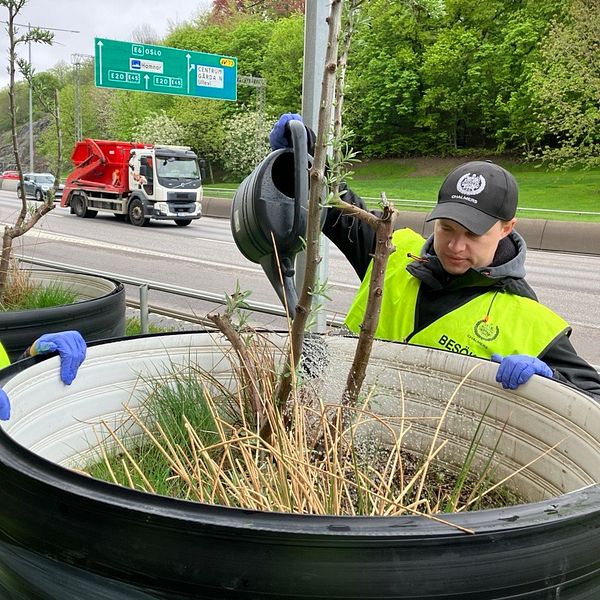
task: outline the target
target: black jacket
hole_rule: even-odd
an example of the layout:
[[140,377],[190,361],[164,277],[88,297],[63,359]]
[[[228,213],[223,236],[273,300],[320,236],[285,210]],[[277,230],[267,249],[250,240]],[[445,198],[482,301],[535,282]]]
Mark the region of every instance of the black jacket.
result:
[[[525,280],[524,264],[526,252],[525,242],[518,233],[514,232],[501,241],[491,266],[480,269],[471,269],[461,276],[450,276],[443,268],[433,249],[433,236],[428,239],[421,253],[427,262],[416,261],[408,265],[409,272],[421,281],[417,302],[415,331],[422,329],[435,320],[491,288],[499,289],[536,300],[537,296]],[[341,250],[362,280],[369,265],[374,248],[375,238],[373,230],[359,219],[343,215],[338,210],[329,208],[322,232]],[[569,339],[570,331],[556,340],[539,358],[548,364],[553,371],[555,379],[580,390],[600,401],[600,375],[584,360],[578,356]],[[364,202],[348,189],[343,199],[364,208]]]

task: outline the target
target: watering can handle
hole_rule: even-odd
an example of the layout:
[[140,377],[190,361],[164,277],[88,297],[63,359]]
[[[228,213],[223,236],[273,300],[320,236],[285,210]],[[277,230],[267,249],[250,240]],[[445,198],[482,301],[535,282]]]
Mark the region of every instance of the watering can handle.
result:
[[308,171],[307,133],[304,124],[300,121],[296,120],[288,121],[294,155],[294,191],[295,195],[294,214],[291,236],[300,236],[304,238],[306,235],[306,231],[299,231],[300,223],[304,221],[301,217],[301,211],[308,212],[308,196],[309,192]]

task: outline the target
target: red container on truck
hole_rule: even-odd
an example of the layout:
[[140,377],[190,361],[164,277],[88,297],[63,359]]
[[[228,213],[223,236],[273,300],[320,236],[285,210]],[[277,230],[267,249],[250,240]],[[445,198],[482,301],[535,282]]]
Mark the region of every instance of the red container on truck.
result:
[[133,142],[88,139],[76,143],[72,156],[74,169],[66,179],[60,206],[70,208],[71,213],[84,218],[95,217],[98,212],[108,212],[137,226],[146,226],[150,220],[173,220],[177,225],[184,226],[201,217],[202,188],[200,171],[196,154],[190,148],[181,146],[151,145]]

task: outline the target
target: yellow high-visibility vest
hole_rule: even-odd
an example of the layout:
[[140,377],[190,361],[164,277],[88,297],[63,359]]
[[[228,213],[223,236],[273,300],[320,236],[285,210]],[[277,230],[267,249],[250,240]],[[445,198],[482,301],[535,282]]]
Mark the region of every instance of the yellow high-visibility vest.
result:
[[[381,311],[376,338],[404,342],[489,359],[494,352],[501,355],[522,354],[539,357],[557,337],[566,333],[569,328],[568,323],[548,308],[534,300],[492,288],[457,308],[415,333],[415,313],[420,281],[406,270],[406,266],[413,261],[407,254],[419,254],[425,242],[424,238],[409,228],[393,232],[392,241],[396,249],[390,257],[385,277]],[[358,333],[363,319],[367,301],[372,267],[371,263],[346,317],[346,325],[351,331]]]
[[0,342],[0,368],[4,368],[10,364],[10,360],[2,344]]

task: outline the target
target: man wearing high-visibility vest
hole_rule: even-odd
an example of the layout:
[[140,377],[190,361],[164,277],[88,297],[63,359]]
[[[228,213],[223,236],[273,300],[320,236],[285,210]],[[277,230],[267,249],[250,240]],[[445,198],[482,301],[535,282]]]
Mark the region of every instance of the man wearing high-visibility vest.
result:
[[[490,359],[499,363],[496,379],[504,388],[515,389],[536,374],[558,380],[578,389],[600,401],[600,376],[592,366],[578,356],[569,339],[571,328],[561,317],[537,301],[536,295],[525,280],[525,241],[515,230],[518,187],[514,177],[503,168],[489,161],[471,161],[456,168],[447,176],[439,191],[437,205],[426,221],[434,221],[434,234],[426,239],[408,228],[394,231],[392,242],[396,249],[390,257],[384,283],[381,312],[376,337]],[[372,229],[357,218],[342,215],[338,210],[329,208],[323,231],[341,250],[354,268],[362,283],[346,317],[346,325],[353,332],[359,332],[366,305],[375,235]],[[291,120],[301,120],[301,116],[289,113],[281,116],[269,136],[273,149],[290,147],[287,124]],[[364,209],[363,201],[348,188],[343,199]],[[314,135],[307,127],[310,142]]]
[[[75,330],[42,335],[25,351],[23,357],[54,353],[58,353],[60,357],[60,377],[64,384],[70,385],[75,378],[79,367],[85,358],[86,354],[86,344],[80,333]],[[10,401],[4,390],[0,389],[0,420],[8,420],[10,416]],[[0,342],[0,369],[10,365],[9,357]]]

